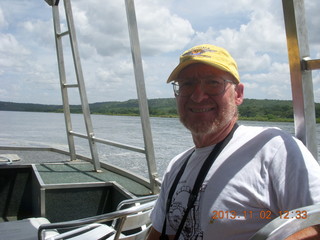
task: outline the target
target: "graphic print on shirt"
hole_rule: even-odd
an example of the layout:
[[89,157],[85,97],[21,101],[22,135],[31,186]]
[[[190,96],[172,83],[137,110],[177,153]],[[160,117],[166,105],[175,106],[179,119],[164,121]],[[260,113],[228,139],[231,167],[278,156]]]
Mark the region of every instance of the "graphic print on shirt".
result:
[[[188,199],[192,190],[189,186],[183,186],[179,188],[178,187],[172,199],[172,201],[168,216],[168,220],[170,225],[173,229],[178,230],[181,221],[185,211]],[[190,210],[179,239],[202,240],[203,238],[203,233],[200,228],[199,209],[199,196],[198,196],[193,208]]]

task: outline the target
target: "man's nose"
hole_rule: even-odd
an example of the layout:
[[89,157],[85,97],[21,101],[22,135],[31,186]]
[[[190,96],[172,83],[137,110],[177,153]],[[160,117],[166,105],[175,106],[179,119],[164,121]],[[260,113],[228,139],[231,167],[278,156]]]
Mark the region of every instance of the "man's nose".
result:
[[202,83],[203,82],[199,82],[195,87],[195,88],[191,96],[191,99],[195,102],[199,102],[203,101],[203,100],[208,98],[208,96],[205,91],[204,86]]

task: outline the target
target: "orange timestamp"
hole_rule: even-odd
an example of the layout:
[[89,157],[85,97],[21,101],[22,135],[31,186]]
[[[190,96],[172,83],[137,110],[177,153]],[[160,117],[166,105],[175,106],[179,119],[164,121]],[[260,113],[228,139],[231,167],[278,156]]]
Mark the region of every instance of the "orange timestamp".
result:
[[[212,219],[268,219],[270,220],[274,218],[274,216],[270,210],[263,210],[257,211],[259,212],[248,210],[250,211],[242,210],[244,211],[224,210],[216,210],[212,211]],[[291,218],[300,219],[306,219],[308,216],[307,211],[303,211],[295,210],[293,211],[280,211],[278,212],[279,216],[279,218],[284,219],[293,219]]]

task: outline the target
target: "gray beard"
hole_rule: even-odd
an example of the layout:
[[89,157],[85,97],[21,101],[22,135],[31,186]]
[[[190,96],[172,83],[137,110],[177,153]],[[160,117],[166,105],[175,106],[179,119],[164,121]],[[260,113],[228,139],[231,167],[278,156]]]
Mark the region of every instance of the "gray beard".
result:
[[229,105],[224,109],[223,110],[220,116],[212,121],[205,121],[193,123],[190,123],[187,118],[183,117],[180,116],[180,120],[183,125],[188,129],[190,130],[193,135],[197,135],[201,136],[202,135],[213,134],[218,132],[222,129],[233,119],[238,116],[238,111],[237,106],[233,103],[229,103]]

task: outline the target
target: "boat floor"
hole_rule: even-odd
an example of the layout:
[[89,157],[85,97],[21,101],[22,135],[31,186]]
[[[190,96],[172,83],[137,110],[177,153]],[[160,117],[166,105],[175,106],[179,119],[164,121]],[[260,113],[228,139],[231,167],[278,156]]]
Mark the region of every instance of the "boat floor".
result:
[[81,160],[70,161],[69,156],[61,153],[52,151],[49,149],[25,150],[7,149],[0,149],[0,156],[8,157],[17,158],[17,157],[21,159],[17,161],[15,159],[11,164],[13,168],[16,165],[33,165],[36,172],[39,173],[40,181],[43,185],[60,184],[69,184],[102,183],[112,182],[116,183],[134,195],[137,196],[150,195],[150,190],[146,186],[122,174],[103,168],[102,167],[102,172],[96,172],[92,163],[87,161]]
[[42,179],[44,184],[54,184],[77,183],[82,183],[105,182],[115,182],[133,194],[137,196],[146,195],[150,195],[150,190],[144,186],[126,177],[108,170],[104,169],[98,173],[93,170],[93,164],[86,162],[71,162],[67,163],[60,164],[54,163],[50,163],[36,164],[36,168]]

